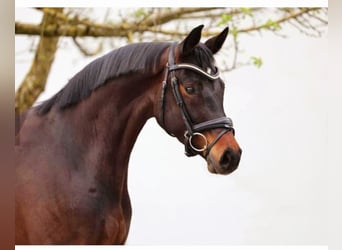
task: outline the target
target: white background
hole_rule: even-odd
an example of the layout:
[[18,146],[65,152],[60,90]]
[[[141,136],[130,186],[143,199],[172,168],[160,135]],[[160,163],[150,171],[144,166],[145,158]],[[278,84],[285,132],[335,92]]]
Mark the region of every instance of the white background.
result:
[[[328,117],[327,106],[328,97],[325,92],[328,72],[327,38],[314,39],[292,32],[287,40],[269,35],[250,37],[246,36],[241,40],[242,46],[251,54],[261,56],[265,64],[259,69],[252,67],[244,67],[224,75],[226,83],[225,105],[226,113],[233,119],[236,130],[236,137],[243,151],[239,170],[228,176],[219,176],[211,174],[207,171],[205,161],[200,158],[186,158],[183,153],[183,146],[160,129],[153,119],[148,122],[139,137],[132,154],[129,170],[129,187],[133,209],[133,215],[130,233],[127,243],[132,245],[141,244],[287,244],[301,245],[327,244],[327,140]],[[39,100],[46,99],[63,86],[71,76],[88,63],[90,59],[73,59],[70,50],[59,50],[48,81],[48,87]],[[16,88],[21,81],[28,69],[31,59],[22,53],[18,53],[18,59],[16,65]],[[22,51],[31,40],[19,36],[16,40],[16,51]],[[17,10],[17,17],[22,12]]]

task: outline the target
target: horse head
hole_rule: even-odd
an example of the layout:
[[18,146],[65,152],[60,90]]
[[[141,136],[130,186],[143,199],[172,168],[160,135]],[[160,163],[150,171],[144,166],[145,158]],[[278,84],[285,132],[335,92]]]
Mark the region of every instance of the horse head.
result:
[[225,84],[221,78],[213,56],[220,50],[228,34],[228,28],[225,28],[220,34],[209,39],[204,43],[200,42],[203,25],[201,25],[192,30],[182,42],[172,44],[166,52],[168,58],[164,74],[164,78],[160,94],[161,98],[160,107],[156,109],[156,115],[158,123],[171,135],[174,136],[185,145],[185,155],[190,156],[200,155],[206,160],[208,165],[208,169],[211,173],[224,174],[228,174],[234,171],[238,166],[242,152],[235,138],[233,124],[231,119],[225,115],[223,104],[224,92]]

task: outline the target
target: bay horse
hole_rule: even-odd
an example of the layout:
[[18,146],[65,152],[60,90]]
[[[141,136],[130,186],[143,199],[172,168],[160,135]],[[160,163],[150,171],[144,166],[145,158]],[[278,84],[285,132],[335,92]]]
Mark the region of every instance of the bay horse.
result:
[[229,174],[237,168],[240,160],[241,150],[234,136],[232,120],[225,115],[223,105],[224,83],[220,77],[213,55],[220,50],[228,34],[228,26],[220,34],[209,39],[204,43],[200,42],[203,24],[193,29],[180,43],[158,42],[130,44],[113,51],[93,61],[68,81],[67,85],[51,98],[21,115],[16,130],[15,158],[16,162],[15,225],[15,244],[124,244],[128,235],[131,216],[131,207],[127,184],[127,176],[130,154],[139,133],[148,119],[154,117],[165,131],[185,145],[185,152],[187,156],[201,155],[207,162],[210,173]]

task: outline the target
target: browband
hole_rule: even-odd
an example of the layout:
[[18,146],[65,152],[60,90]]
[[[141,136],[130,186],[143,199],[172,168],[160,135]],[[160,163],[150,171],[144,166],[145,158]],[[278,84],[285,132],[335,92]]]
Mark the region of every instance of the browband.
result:
[[212,80],[215,80],[219,78],[220,76],[218,69],[215,66],[216,72],[214,75],[212,75],[206,72],[197,66],[192,64],[188,64],[182,63],[184,64],[180,63],[182,64],[174,64],[169,66],[169,71],[174,71],[180,69],[188,69],[198,72],[196,73],[200,73],[208,78]]

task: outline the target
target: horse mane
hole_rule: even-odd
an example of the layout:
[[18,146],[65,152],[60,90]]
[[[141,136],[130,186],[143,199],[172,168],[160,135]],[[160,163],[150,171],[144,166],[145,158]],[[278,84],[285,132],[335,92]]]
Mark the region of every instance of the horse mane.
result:
[[78,103],[91,95],[92,92],[98,88],[105,85],[108,81],[108,80],[133,73],[156,73],[160,71],[160,59],[163,52],[170,44],[166,42],[154,42],[150,43],[139,43],[127,45],[112,51],[93,61],[86,66],[68,81],[64,88],[63,88],[51,98],[45,101],[36,107],[38,114],[43,115],[49,112],[52,106],[56,106],[61,110]]

